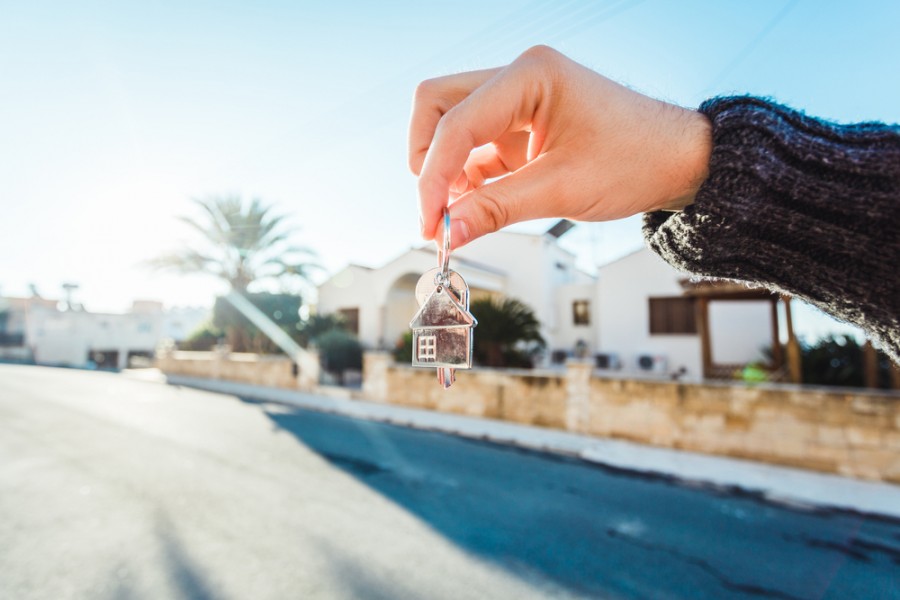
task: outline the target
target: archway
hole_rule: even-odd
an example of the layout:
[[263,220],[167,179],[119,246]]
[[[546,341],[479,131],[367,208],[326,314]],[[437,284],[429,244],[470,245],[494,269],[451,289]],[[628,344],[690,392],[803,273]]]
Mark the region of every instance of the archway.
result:
[[401,336],[409,330],[409,324],[418,309],[418,305],[415,299],[415,287],[421,274],[407,273],[396,279],[388,290],[382,310],[383,318],[383,328],[382,337],[384,345],[388,348],[394,348]]

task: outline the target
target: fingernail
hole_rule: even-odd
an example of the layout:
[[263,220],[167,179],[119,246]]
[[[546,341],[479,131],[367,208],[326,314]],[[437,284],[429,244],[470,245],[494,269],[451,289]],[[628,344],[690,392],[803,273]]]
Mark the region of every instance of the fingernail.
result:
[[453,219],[451,222],[451,239],[452,247],[455,248],[462,246],[469,241],[469,230],[467,225],[464,221],[457,219]]
[[419,215],[418,220],[419,224],[420,234],[423,238],[425,237],[425,233],[424,222],[422,215]]

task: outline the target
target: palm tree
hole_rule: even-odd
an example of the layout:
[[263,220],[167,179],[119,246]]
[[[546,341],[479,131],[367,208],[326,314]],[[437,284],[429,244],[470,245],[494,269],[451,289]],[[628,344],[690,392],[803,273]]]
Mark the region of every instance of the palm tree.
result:
[[281,279],[292,276],[307,284],[311,283],[309,272],[319,266],[314,260],[315,253],[308,248],[290,245],[289,240],[296,231],[286,226],[284,215],[273,215],[271,206],[266,206],[257,198],[246,204],[239,196],[229,195],[195,199],[194,203],[202,210],[203,218],[178,217],[201,235],[201,242],[161,256],[149,262],[153,268],[170,269],[187,274],[206,273],[227,281],[234,291],[244,292],[252,282],[267,279]]
[[505,367],[532,367],[535,358],[545,347],[546,343],[540,333],[540,323],[529,306],[513,298],[496,299],[487,298],[473,301],[470,310],[478,320],[474,346],[474,361],[482,366]]
[[[254,282],[267,279],[280,280],[291,277],[299,280],[302,285],[311,285],[311,270],[321,267],[314,261],[315,253],[310,249],[289,244],[296,231],[286,225],[285,216],[272,214],[272,207],[264,205],[259,199],[253,199],[247,204],[238,196],[213,196],[193,201],[202,211],[202,218],[178,217],[201,235],[199,243],[163,255],[148,262],[152,268],[173,270],[187,274],[208,274],[227,281],[234,292],[245,296],[248,287]],[[233,324],[226,326],[226,333],[233,350],[248,350],[250,345],[248,328]]]

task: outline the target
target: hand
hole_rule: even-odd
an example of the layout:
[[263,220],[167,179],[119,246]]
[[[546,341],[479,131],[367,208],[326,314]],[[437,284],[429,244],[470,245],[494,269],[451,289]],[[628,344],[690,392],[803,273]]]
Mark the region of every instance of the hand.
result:
[[418,181],[423,238],[435,239],[444,207],[449,203],[453,248],[513,223],[536,218],[556,217],[587,221],[611,220],[654,210],[678,210],[691,203],[707,174],[711,143],[710,123],[701,114],[639,94],[580,65],[552,49],[540,46],[528,50],[507,67],[448,76],[422,82],[416,90],[409,135],[409,164]]

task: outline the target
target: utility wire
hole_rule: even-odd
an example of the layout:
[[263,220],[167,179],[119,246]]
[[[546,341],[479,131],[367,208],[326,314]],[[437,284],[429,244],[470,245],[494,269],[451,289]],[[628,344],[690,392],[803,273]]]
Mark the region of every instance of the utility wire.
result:
[[704,91],[706,93],[712,92],[725,81],[728,76],[743,62],[797,4],[799,0],[789,0],[782,8],[734,58],[715,78],[713,81]]
[[[410,75],[425,72],[436,75],[440,66],[446,65],[449,57],[462,57],[452,62],[476,62],[481,64],[502,55],[521,50],[521,38],[525,35],[546,40],[567,38],[574,30],[580,30],[587,26],[599,24],[646,0],[615,0],[599,3],[590,3],[585,7],[578,7],[579,0],[570,0],[561,3],[550,0],[537,0],[514,13],[493,22],[435,54],[401,71],[389,79],[358,93],[323,113],[316,114],[282,129],[255,148],[253,154],[257,155],[264,154],[280,140],[294,136],[312,126],[348,115],[364,113],[385,94],[393,92],[399,84],[406,85]],[[346,130],[341,136],[347,141],[357,138],[360,133]]]

